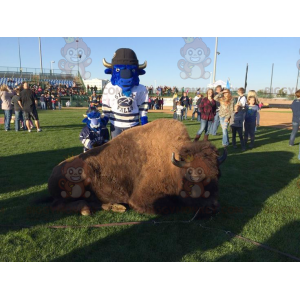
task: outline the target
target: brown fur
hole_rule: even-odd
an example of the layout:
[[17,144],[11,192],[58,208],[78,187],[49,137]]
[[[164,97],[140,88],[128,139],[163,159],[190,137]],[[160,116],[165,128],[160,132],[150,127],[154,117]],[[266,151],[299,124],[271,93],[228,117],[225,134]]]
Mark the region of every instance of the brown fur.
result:
[[[99,200],[101,204],[110,203],[126,203],[140,213],[166,213],[175,211],[184,206],[189,206],[195,209],[209,205],[217,207],[217,181],[219,173],[217,162],[217,149],[208,142],[202,142],[192,143],[185,127],[182,123],[175,120],[160,119],[143,126],[139,126],[125,131],[120,135],[103,146],[92,149],[79,156],[90,169],[89,175],[91,182],[88,188],[92,192],[91,200]],[[173,151],[177,158],[192,155],[205,162],[211,182],[206,188],[212,195],[207,199],[193,199],[189,198],[183,199],[179,196],[182,188],[181,184],[186,170],[183,168],[179,168],[172,164],[171,159]],[[49,191],[56,200],[61,199],[58,182],[62,177],[62,169],[66,165],[66,160],[55,167],[48,182]]]

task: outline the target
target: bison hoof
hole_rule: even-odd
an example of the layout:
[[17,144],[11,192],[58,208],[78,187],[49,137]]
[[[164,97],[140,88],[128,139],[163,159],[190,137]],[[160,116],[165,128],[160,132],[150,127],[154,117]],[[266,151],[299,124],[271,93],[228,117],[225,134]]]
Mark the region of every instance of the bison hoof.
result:
[[91,214],[90,208],[87,206],[85,206],[81,209],[80,213],[81,211],[81,215],[86,216],[90,216]]
[[64,190],[63,192],[62,190],[61,195],[63,198],[66,198],[67,194]]
[[112,211],[122,213],[126,211],[126,207],[124,205],[118,204],[112,204],[108,203],[110,204],[102,204],[102,209],[108,211]]

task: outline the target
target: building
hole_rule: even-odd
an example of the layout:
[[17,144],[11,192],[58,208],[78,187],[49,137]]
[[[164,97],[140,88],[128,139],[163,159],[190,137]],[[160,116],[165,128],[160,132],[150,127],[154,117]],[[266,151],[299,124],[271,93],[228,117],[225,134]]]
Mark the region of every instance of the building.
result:
[[109,81],[110,80],[107,80],[95,78],[96,79],[92,79],[84,80],[83,81],[85,85],[86,88],[88,84],[90,86],[88,87],[92,87],[96,86],[97,88],[97,90],[103,90],[105,86]]

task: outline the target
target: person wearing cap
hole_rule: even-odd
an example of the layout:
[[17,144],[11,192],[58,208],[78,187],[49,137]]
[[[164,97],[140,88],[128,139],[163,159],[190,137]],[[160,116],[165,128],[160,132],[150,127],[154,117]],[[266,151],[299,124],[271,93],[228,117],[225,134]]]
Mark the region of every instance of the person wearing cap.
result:
[[144,75],[147,64],[147,61],[140,65],[136,55],[133,50],[126,48],[120,48],[115,53],[110,64],[103,58],[103,63],[106,68],[105,73],[112,75],[111,80],[106,86],[103,92],[102,101],[102,111],[107,122],[110,121],[110,125],[111,137],[114,138],[126,130],[139,125],[139,124],[143,125],[148,123],[147,113],[148,111],[148,91],[144,85],[139,84],[139,75]]

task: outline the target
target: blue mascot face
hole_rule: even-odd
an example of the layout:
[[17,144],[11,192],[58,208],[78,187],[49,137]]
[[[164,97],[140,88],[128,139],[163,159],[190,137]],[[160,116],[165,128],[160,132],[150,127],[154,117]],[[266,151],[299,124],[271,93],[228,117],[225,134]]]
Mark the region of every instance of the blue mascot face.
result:
[[114,86],[115,85],[119,86],[122,90],[126,92],[131,90],[133,86],[135,86],[139,85],[139,73],[138,66],[132,65],[115,65],[113,68],[111,82]]
[[116,51],[112,60],[112,63],[108,63],[104,58],[103,61],[103,65],[107,68],[104,73],[112,75],[111,80],[111,84],[119,86],[122,90],[125,95],[129,93],[133,87],[139,85],[139,75],[144,75],[145,73],[144,69],[146,68],[147,64],[145,60],[144,64],[140,65],[134,51],[130,49],[126,48],[121,48]]
[[139,75],[141,75],[145,74],[145,70],[139,70],[138,66],[136,65],[114,65],[112,69],[106,69],[105,72],[107,74],[112,74],[111,83],[120,87],[124,93],[125,92],[130,91],[134,86],[138,86],[139,84]]
[[99,130],[101,126],[101,116],[99,112],[97,111],[91,111],[91,112],[87,114],[87,118],[85,118],[82,122],[87,124],[89,128],[95,131]]

